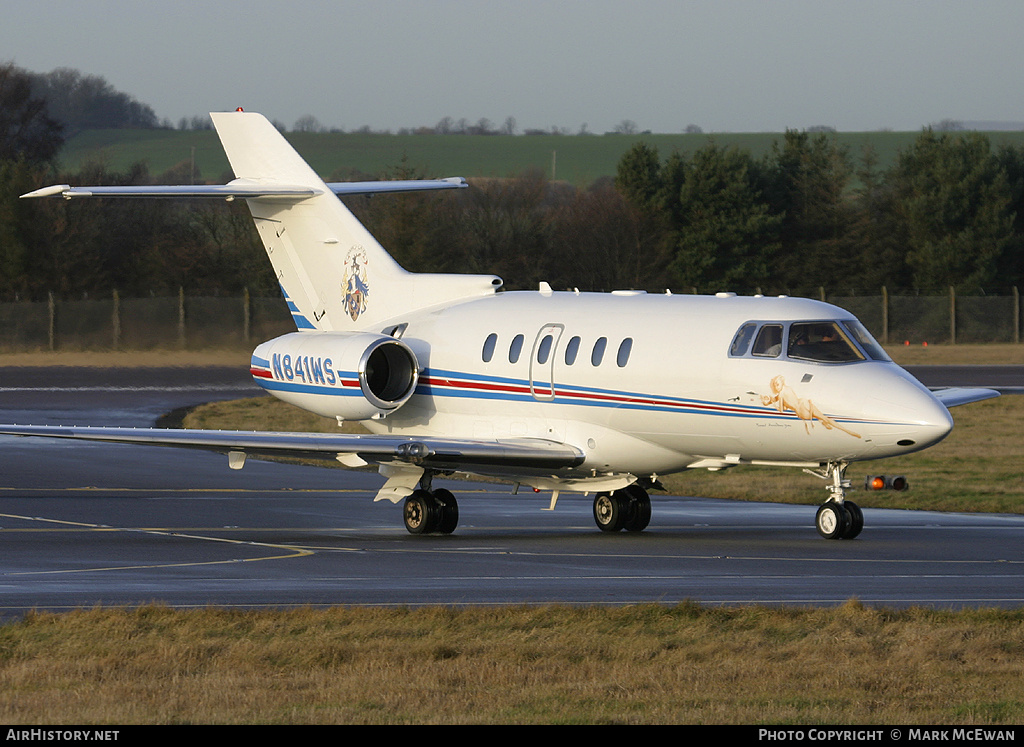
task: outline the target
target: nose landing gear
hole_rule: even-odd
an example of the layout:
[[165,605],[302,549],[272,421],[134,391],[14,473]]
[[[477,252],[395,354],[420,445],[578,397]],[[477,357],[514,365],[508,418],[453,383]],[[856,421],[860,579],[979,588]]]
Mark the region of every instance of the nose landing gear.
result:
[[832,484],[826,487],[830,495],[826,502],[818,509],[816,516],[816,527],[819,534],[826,539],[853,539],[860,534],[864,526],[863,513],[857,504],[845,498],[846,490],[851,487],[850,481],[845,478],[846,462],[828,463],[823,473],[811,472],[817,476],[832,480]]

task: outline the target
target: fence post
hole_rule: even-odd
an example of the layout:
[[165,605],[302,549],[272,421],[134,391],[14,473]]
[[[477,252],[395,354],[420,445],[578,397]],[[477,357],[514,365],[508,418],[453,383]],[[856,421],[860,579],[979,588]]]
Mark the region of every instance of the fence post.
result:
[[48,291],[48,342],[50,352],[54,351],[56,347],[56,322],[55,318],[56,314],[56,309],[54,297],[52,291]]
[[884,284],[881,288],[882,314],[882,344],[885,345],[889,343],[889,302],[887,288]]
[[185,313],[184,292],[183,287],[179,287],[178,302],[178,344],[179,348],[184,349],[186,344],[185,323]]
[[1020,322],[1021,316],[1020,297],[1018,288],[1015,285],[1012,289],[1013,293],[1013,297],[1014,319],[1013,323],[1014,337],[1014,342],[1020,344]]
[[251,301],[248,287],[245,287],[243,291],[243,341],[247,343],[250,341],[251,311]]
[[955,291],[953,286],[949,286],[949,306],[950,328],[950,345],[956,345],[956,306]]
[[120,313],[119,294],[116,288],[112,292],[113,302],[112,325],[112,344],[114,351],[119,350],[121,332]]

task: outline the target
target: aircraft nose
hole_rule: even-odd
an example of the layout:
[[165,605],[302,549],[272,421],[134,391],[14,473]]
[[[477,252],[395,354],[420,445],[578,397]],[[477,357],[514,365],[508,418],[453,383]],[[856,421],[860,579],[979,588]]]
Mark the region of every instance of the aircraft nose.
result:
[[877,390],[874,396],[877,403],[887,412],[891,422],[898,423],[899,427],[890,433],[891,443],[895,453],[905,453],[932,446],[946,437],[953,429],[953,420],[947,408],[927,389],[908,374],[901,371],[902,375]]
[[919,435],[919,443],[929,446],[939,442],[949,434],[953,427],[953,419],[948,409],[929,392],[921,392],[921,399],[916,408],[920,416],[917,428]]

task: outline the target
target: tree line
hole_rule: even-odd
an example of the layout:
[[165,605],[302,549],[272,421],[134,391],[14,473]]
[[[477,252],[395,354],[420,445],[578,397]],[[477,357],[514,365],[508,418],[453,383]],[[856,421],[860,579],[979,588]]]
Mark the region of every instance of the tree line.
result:
[[817,289],[869,291],[884,286],[902,292],[941,292],[951,287],[969,294],[1004,293],[1021,282],[1024,269],[1024,149],[1007,145],[994,150],[984,134],[925,130],[883,171],[870,149],[855,159],[826,134],[788,131],[763,158],[756,159],[740,149],[718,147],[712,140],[689,156],[674,153],[662,160],[655,149],[638,143],[620,160],[615,183],[628,202],[657,225],[669,258],[667,278],[684,287],[816,295]]
[[[403,266],[412,271],[496,273],[509,289],[534,288],[543,280],[556,288],[590,290],[634,289],[803,295],[877,293],[881,285],[896,293],[1002,294],[1022,283],[1024,152],[1010,147],[993,153],[982,135],[923,132],[886,172],[873,171],[869,154],[856,169],[828,137],[790,131],[764,159],[710,142],[688,156],[674,153],[661,160],[655,150],[639,143],[622,158],[615,178],[601,178],[584,189],[551,180],[537,170],[506,178],[470,179],[470,188],[455,192],[346,198],[349,207]],[[154,178],[139,164],[127,173],[112,173],[97,164],[75,174],[55,173],[49,165],[5,160],[0,163],[0,297],[39,298],[51,291],[68,298],[107,293],[114,288],[127,295],[173,293],[181,286],[191,293],[277,293],[277,287],[245,206],[218,202],[18,200],[18,195],[49,183],[108,184],[188,183],[189,163]],[[416,178],[424,175],[400,163],[385,178]]]
[[[504,178],[470,179],[471,188],[453,192],[348,198],[348,205],[401,264],[413,271],[496,273],[510,289],[534,288],[543,280],[555,287],[588,290],[633,289],[804,295],[876,293],[882,285],[897,293],[944,293],[950,286],[965,294],[1001,294],[1024,281],[1024,147],[993,147],[983,134],[926,129],[883,170],[870,150],[853,156],[826,132],[786,131],[763,158],[710,140],[692,153],[663,154],[639,141],[620,159],[616,174],[579,189],[532,171]],[[0,65],[0,299],[41,299],[51,292],[63,297],[171,294],[184,287],[190,294],[277,293],[277,285],[244,205],[208,202],[19,200],[18,195],[51,183],[100,184],[188,183],[196,177],[187,161],[164,174],[151,175],[141,163],[120,174],[95,163],[72,175],[54,165],[66,125],[52,116],[41,90],[23,70]],[[416,178],[424,175],[401,162],[384,175],[344,175],[348,178]],[[124,123],[142,115],[123,105]]]

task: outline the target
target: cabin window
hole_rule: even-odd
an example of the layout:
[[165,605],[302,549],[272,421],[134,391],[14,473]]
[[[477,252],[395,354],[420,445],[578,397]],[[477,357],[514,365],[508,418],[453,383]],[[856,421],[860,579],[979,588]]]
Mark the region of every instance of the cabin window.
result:
[[497,333],[491,333],[486,339],[483,346],[482,355],[483,362],[491,362],[496,347],[497,337]]
[[569,341],[566,347],[565,354],[565,365],[573,365],[578,355],[581,339],[579,336],[573,336]]
[[625,367],[628,362],[633,341],[632,338],[625,338],[620,344],[617,354],[616,360],[618,367]]
[[553,341],[552,335],[548,334],[541,341],[538,347],[537,354],[537,363],[542,365],[547,363],[550,355]]
[[807,323],[797,322],[790,325],[788,349],[788,356],[795,359],[831,363],[863,360],[864,356],[858,351],[849,338],[836,322],[819,322]]
[[602,361],[605,351],[607,343],[607,338],[601,336],[595,343],[592,352],[591,361],[593,366],[599,366]]
[[512,341],[509,350],[509,362],[514,364],[518,362],[522,351],[524,340],[524,336],[521,334],[517,334]]
[[735,356],[743,356],[747,353],[757,327],[756,323],[746,323],[738,330],[730,348],[730,355]]
[[766,324],[760,330],[755,341],[752,352],[754,356],[771,357],[777,357],[781,355],[782,349],[782,334],[783,328],[781,324]]

